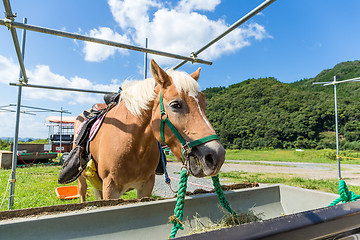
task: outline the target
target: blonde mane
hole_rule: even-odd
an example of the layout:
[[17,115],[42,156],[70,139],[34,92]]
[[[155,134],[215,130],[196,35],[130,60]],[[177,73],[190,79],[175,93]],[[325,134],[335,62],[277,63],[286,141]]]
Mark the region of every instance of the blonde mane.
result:
[[[154,91],[156,85],[156,81],[152,78],[149,78],[144,80],[138,81],[130,81],[126,80],[122,85],[122,89],[119,101],[124,101],[127,108],[134,116],[141,116],[143,110],[148,110],[150,102],[155,99],[156,95]],[[199,91],[200,93],[200,87],[197,81],[196,81],[188,74],[184,72],[171,70],[166,71],[168,75],[171,76],[173,84],[179,93],[183,91],[191,96],[196,96]]]

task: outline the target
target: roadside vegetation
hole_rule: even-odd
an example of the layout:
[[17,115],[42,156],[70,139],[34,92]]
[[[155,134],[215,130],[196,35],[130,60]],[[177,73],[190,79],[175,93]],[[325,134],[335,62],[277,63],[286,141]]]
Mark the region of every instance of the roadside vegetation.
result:
[[[336,150],[327,149],[317,150],[308,149],[297,151],[294,149],[274,149],[276,150],[267,149],[251,150],[244,149],[240,150],[226,150],[226,160],[238,160],[261,161],[271,161],[294,162],[301,162],[324,163],[337,163]],[[341,163],[346,164],[360,164],[360,152],[347,150],[348,151],[340,151],[339,154],[342,158],[341,159]]]
[[0,139],[0,150],[5,150],[10,151],[10,146],[12,141],[11,141],[8,139]]
[[[0,150],[3,150],[12,151],[11,146],[11,145],[13,141],[12,139],[0,139]],[[23,141],[19,141],[19,143],[32,144],[46,144],[48,143],[48,139],[29,139],[25,142]]]

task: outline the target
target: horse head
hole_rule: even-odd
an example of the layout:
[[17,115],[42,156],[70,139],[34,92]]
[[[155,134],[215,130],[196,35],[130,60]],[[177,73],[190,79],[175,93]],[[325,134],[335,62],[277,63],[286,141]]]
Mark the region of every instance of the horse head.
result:
[[205,115],[206,101],[205,96],[201,91],[197,81],[200,73],[200,68],[190,75],[183,72],[170,70],[166,72],[152,59],[150,65],[151,72],[157,84],[156,91],[158,94],[155,100],[152,115],[152,128],[156,139],[164,144],[168,145],[172,152],[178,160],[183,162],[189,169],[192,175],[197,177],[212,176],[217,175],[225,159],[225,150],[219,141],[212,126]]

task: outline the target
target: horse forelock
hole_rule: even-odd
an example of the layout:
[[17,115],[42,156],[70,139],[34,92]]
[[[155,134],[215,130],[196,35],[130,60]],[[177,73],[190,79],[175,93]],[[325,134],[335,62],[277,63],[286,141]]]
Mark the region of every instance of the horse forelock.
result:
[[200,91],[200,87],[197,81],[193,79],[190,75],[184,72],[180,71],[175,71],[171,69],[167,71],[167,74],[171,76],[174,85],[178,92],[180,93],[183,91],[189,95],[195,97]]
[[[138,81],[134,80],[126,80],[122,85],[122,89],[119,101],[124,101],[127,108],[134,116],[141,116],[143,110],[148,110],[150,101],[154,100],[156,96],[155,91],[156,82],[152,77],[147,79]],[[195,97],[200,91],[200,87],[197,81],[194,80],[191,76],[184,72],[171,70],[167,70],[167,74],[172,77],[172,81],[177,91],[180,93],[183,91],[189,95]]]

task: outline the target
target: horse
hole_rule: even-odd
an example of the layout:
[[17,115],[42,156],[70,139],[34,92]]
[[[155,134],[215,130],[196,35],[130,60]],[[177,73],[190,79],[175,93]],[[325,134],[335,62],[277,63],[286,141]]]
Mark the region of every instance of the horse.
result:
[[[197,81],[200,74],[200,68],[190,75],[184,72],[171,70],[165,71],[151,58],[150,67],[153,77],[140,81],[133,81],[123,84],[121,94],[117,104],[105,116],[101,126],[89,145],[89,150],[97,169],[98,176],[101,181],[101,188],[94,191],[98,200],[117,199],[126,192],[132,189],[137,189],[137,198],[147,197],[151,195],[155,181],[155,170],[159,162],[160,154],[158,142],[168,146],[178,161],[182,162],[191,174],[196,177],[213,176],[217,175],[225,159],[225,150],[216,136],[206,139],[209,136],[215,136],[215,131],[205,114],[206,101]],[[86,176],[82,173],[78,180],[78,187],[82,202],[86,201],[85,197],[87,189]],[[77,129],[84,120],[83,115],[79,115],[75,123],[75,138]],[[196,146],[187,147],[181,142],[190,143],[196,141]],[[163,123],[165,118],[171,122],[172,127]],[[173,133],[172,128],[176,129],[177,134]],[[206,141],[197,141],[204,138]]]

